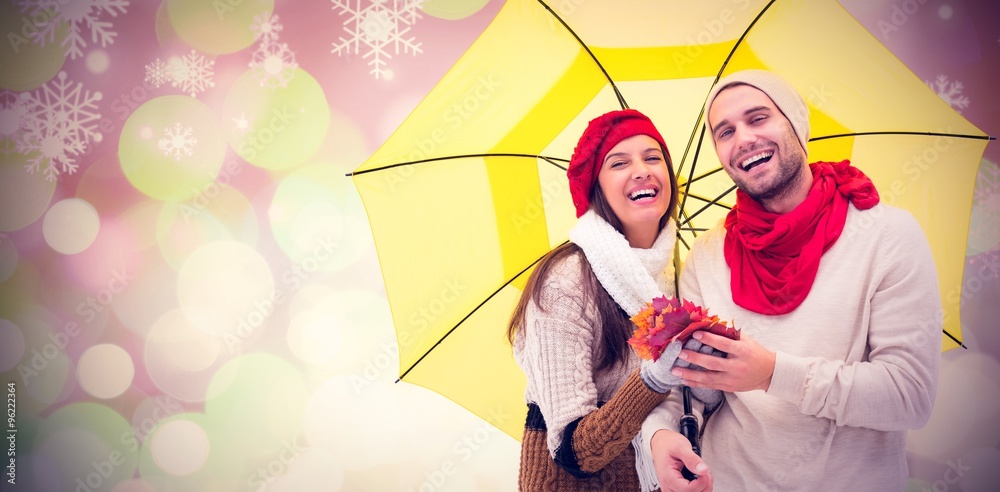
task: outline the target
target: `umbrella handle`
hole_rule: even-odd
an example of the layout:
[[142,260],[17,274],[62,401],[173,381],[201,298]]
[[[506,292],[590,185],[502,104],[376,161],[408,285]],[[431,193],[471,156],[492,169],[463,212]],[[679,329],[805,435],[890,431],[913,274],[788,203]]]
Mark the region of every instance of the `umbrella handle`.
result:
[[[683,385],[682,390],[684,412],[679,421],[679,432],[686,437],[691,444],[694,452],[700,456],[700,446],[698,422],[691,409],[691,391],[689,387]],[[684,466],[682,469],[682,476],[689,481],[695,480],[698,477]]]

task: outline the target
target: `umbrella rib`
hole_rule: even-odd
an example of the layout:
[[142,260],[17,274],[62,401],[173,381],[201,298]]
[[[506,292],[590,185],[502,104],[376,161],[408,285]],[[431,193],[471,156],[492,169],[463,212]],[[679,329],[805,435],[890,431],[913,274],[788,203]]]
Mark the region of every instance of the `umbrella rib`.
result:
[[590,49],[577,34],[553,9],[542,0],[538,0],[541,5],[557,20],[562,24],[569,33],[576,39],[578,43],[586,52],[605,76],[611,86],[622,109],[628,109],[629,107],[623,96],[617,86],[601,63]]
[[964,343],[951,334],[951,333],[944,329],[942,329],[942,332],[953,341],[963,348],[964,349],[968,349],[968,347],[964,345]]
[[[718,203],[721,199],[736,188],[735,184],[725,192],[721,194],[714,199],[710,200],[706,200],[705,198],[694,196],[693,197],[707,202],[706,204],[692,214],[686,217],[681,225],[686,225],[693,219],[706,210],[714,205],[729,209],[731,210],[731,207]],[[691,229],[693,233],[695,229]]]
[[[398,383],[417,365],[435,349],[451,334],[463,323],[496,295],[511,283],[539,262],[546,255],[542,255],[515,275],[506,281],[496,290],[487,297],[468,313],[446,333],[418,359],[404,371],[396,381]],[[563,242],[560,246],[569,242],[568,240]]]
[[684,184],[695,182],[708,177],[724,170],[722,167],[721,167],[708,171],[697,176],[691,177],[687,183]]
[[[750,23],[733,46],[726,58],[721,65],[719,70],[711,87],[714,87],[717,82],[721,79],[722,74],[738,48],[739,48],[750,31],[776,0],[770,0],[761,10]],[[704,119],[704,104],[703,104],[689,138],[682,156],[679,172],[681,171],[689,153],[695,134],[699,133],[699,128],[701,128],[701,136],[698,143],[692,163],[692,167],[696,165],[698,155],[704,135],[704,126],[697,124]],[[706,94],[706,103],[708,94]]]
[[[698,123],[703,121],[705,108],[703,103],[685,148],[678,171],[678,173],[683,172],[683,166],[686,161],[696,134],[699,134],[698,143],[691,164],[691,169],[688,181],[685,185],[685,198],[682,199],[680,206],[682,211],[685,204],[687,191],[690,186],[692,178],[698,159],[705,134],[705,129],[704,125]],[[751,30],[776,0],[772,0],[765,6],[764,6],[747,27],[733,46],[720,68],[712,85],[713,88],[720,79],[723,72],[735,53]],[[706,93],[706,103],[708,95]]]
[[935,136],[961,138],[987,140],[996,140],[995,136],[981,135],[955,134],[951,133],[929,132],[903,131],[875,131],[873,132],[863,132],[839,134],[811,138],[809,141],[816,141],[836,138],[860,136],[885,135],[903,135],[926,136]]
[[556,167],[565,171],[567,168],[556,162],[569,163],[567,159],[541,155],[514,153],[482,153],[478,154],[469,154],[438,157],[408,162],[399,163],[348,173],[345,175],[351,177],[368,173],[385,170],[397,167],[404,166],[428,163],[439,161],[456,159],[480,157],[518,157],[542,159]]

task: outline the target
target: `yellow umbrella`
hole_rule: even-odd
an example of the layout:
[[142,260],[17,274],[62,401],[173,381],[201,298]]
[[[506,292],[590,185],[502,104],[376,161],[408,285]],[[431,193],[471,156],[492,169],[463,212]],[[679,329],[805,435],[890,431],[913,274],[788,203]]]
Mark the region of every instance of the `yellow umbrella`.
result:
[[811,111],[810,161],[850,159],[876,182],[884,202],[910,209],[926,230],[938,269],[946,316],[946,349],[959,345],[958,301],[976,170],[988,137],[950,108],[834,1],[602,1],[547,3],[531,0],[509,0],[481,36],[382,146],[352,174],[371,225],[398,340],[401,379],[438,391],[519,440],[524,422],[524,376],[513,360],[504,328],[532,265],[552,248],[565,241],[575,218],[565,177],[565,164],[587,121],[609,110],[632,106],[651,116],[668,142],[682,186],[681,257],[697,232],[715,225],[732,202],[732,187],[703,131],[701,108],[713,83],[724,74],[744,68],[766,68],[780,73],[805,95]]

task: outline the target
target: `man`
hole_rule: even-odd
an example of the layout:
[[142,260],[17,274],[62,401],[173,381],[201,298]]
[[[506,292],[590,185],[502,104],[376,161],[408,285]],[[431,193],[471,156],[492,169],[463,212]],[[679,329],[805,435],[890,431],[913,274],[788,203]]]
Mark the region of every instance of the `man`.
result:
[[[728,355],[726,359],[684,349],[680,357],[706,370],[672,369],[689,386],[725,390],[725,402],[708,417],[701,445],[703,461],[676,431],[679,414],[677,398],[671,398],[652,413],[643,425],[643,439],[650,444],[662,490],[904,490],[908,475],[905,453],[905,431],[922,427],[929,418],[935,397],[940,359],[942,314],[936,272],[925,236],[910,213],[882,204],[870,179],[847,162],[807,164],[808,110],[800,95],[784,80],[768,71],[746,70],[724,77],[711,92],[706,105],[707,127],[723,167],[737,185],[737,203],[723,224],[700,236],[686,259],[680,281],[680,294],[743,330],[739,342],[702,331],[694,338]],[[701,477],[691,483],[680,477],[683,464]]]

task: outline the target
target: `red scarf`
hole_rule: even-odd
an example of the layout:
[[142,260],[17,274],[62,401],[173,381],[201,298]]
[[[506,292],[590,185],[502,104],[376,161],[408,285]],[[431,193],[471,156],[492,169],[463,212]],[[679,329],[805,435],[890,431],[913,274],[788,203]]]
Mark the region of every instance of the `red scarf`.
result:
[[734,302],[739,306],[758,313],[770,315],[786,314],[796,309],[807,296],[817,273],[821,256],[836,242],[843,230],[850,200],[858,210],[866,210],[879,203],[879,196],[871,180],[846,160],[838,163],[820,162],[809,164],[813,175],[813,184],[806,199],[788,214],[777,214],[766,211],[760,203],[738,189],[736,206],[728,213],[725,223],[726,233],[724,249],[725,259],[731,270],[731,288]]

